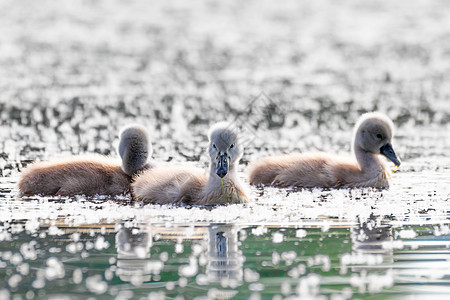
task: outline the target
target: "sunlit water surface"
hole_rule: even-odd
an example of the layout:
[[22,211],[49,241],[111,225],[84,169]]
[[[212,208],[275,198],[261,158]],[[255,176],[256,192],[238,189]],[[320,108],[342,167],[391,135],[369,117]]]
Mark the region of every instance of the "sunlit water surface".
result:
[[249,204],[211,207],[182,207],[147,205],[131,202],[128,196],[112,199],[97,197],[93,199],[77,198],[47,198],[17,199],[14,191],[10,191],[13,179],[3,180],[0,213],[2,224],[0,228],[0,274],[5,280],[0,283],[2,295],[20,295],[24,298],[70,299],[92,296],[97,299],[119,298],[126,299],[147,297],[158,299],[181,297],[188,299],[196,297],[213,299],[258,297],[266,299],[290,297],[304,297],[341,299],[360,298],[402,298],[411,295],[450,297],[450,248],[448,169],[440,172],[399,172],[394,175],[394,186],[389,190],[358,189],[348,190],[309,190],[297,191],[268,188],[261,190],[254,188],[255,201]]

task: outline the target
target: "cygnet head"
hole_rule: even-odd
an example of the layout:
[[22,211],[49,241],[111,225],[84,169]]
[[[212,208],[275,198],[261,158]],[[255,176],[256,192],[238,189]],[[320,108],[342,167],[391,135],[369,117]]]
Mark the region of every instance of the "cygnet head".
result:
[[152,148],[147,131],[143,126],[134,124],[125,127],[121,130],[119,135],[120,139],[118,150],[120,156],[122,160],[122,170],[131,177],[138,172],[147,168],[148,167],[147,162],[152,153]]
[[393,128],[393,123],[386,115],[376,112],[367,113],[362,116],[355,127],[356,128],[354,140],[354,146],[355,150],[359,148],[364,151],[383,155],[393,162],[396,166],[400,166],[401,163],[396,154],[392,146]]
[[217,175],[222,178],[226,176],[233,168],[235,163],[242,157],[243,150],[240,145],[238,138],[237,130],[231,125],[225,122],[221,122],[212,126],[209,132],[209,154],[211,159],[211,163],[214,167]]

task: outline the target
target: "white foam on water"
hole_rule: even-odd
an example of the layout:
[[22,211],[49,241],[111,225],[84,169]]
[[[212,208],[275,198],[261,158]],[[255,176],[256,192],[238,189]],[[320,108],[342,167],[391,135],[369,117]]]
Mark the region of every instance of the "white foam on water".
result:
[[284,260],[287,266],[292,265],[295,260],[297,257],[297,253],[295,251],[291,250],[292,251],[286,251],[282,252],[281,257],[282,260]]
[[350,277],[350,282],[351,286],[358,288],[360,293],[365,293],[367,292],[372,293],[376,293],[386,288],[392,287],[394,283],[394,275],[392,270],[389,270],[383,274],[372,273],[368,273],[365,271],[361,271],[360,275],[356,274],[352,274]]
[[412,239],[416,237],[417,237],[417,233],[414,230],[410,229],[403,229],[396,233],[401,239]]
[[50,281],[53,280],[57,279],[64,278],[65,274],[65,268],[63,264],[58,258],[54,257],[51,257],[47,259],[46,263],[47,267],[45,269],[45,278]]
[[272,264],[274,265],[278,265],[280,263],[281,259],[281,257],[279,253],[275,251],[273,252],[272,253]]
[[80,268],[76,268],[73,272],[72,277],[73,282],[76,284],[80,284],[82,282],[83,276],[82,270]]
[[175,247],[174,252],[177,253],[183,253],[184,249],[184,245],[180,243],[176,243],[178,244],[175,244]]
[[51,235],[63,235],[65,233],[64,230],[62,230],[57,227],[53,225],[48,228],[48,234]]
[[247,282],[257,282],[259,280],[260,276],[260,274],[259,273],[255,271],[250,269],[251,268],[245,268],[244,271],[244,280]]
[[319,292],[321,277],[320,275],[313,273],[311,273],[304,277],[300,278],[296,288],[296,292],[298,296],[302,297],[314,297],[319,296]]
[[179,275],[183,277],[192,277],[196,275],[198,271],[198,265],[197,260],[195,257],[191,256],[189,258],[189,264],[187,265],[181,265],[178,270]]
[[11,288],[15,289],[19,284],[22,280],[22,276],[18,274],[13,274],[8,280],[8,284]]
[[178,281],[178,284],[181,288],[186,287],[188,283],[188,279],[184,277],[180,277]]
[[89,291],[98,295],[103,294],[107,291],[108,285],[104,280],[103,282],[101,275],[92,275],[94,276],[87,277],[85,281],[86,282],[86,286]]
[[164,263],[162,261],[156,260],[149,260],[145,262],[144,269],[145,273],[147,274],[149,273],[155,275],[159,275],[164,267]]
[[284,237],[283,233],[279,232],[276,232],[272,234],[272,242],[276,244],[278,243],[282,243],[284,239]]
[[23,263],[21,264],[17,267],[17,271],[22,275],[25,276],[29,275],[30,271],[30,265],[27,263]]
[[287,274],[291,277],[294,278],[298,278],[303,275],[306,274],[306,266],[303,264],[299,264],[298,266],[290,269]]
[[303,238],[307,236],[307,231],[303,229],[298,229],[296,232],[296,237],[299,238]]
[[107,249],[109,246],[109,242],[105,241],[105,239],[104,237],[99,235],[96,239],[94,245],[95,249],[101,251],[99,250]]

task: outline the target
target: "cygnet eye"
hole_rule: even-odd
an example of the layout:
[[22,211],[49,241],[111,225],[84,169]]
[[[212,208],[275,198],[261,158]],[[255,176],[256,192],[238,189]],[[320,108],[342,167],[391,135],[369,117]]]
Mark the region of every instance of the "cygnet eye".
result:
[[380,134],[378,134],[376,135],[378,139],[382,139],[382,135]]
[[230,145],[230,149],[234,148],[235,144],[234,143]]
[[212,145],[214,149],[217,149],[215,144],[213,142],[213,145]]

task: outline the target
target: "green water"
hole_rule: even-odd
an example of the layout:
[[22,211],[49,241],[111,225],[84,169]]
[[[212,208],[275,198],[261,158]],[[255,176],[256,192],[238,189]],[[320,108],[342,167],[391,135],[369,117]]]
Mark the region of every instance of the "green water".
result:
[[[231,298],[278,299],[291,296],[332,299],[380,299],[404,297],[408,295],[448,296],[450,292],[449,235],[434,236],[435,228],[428,226],[415,226],[403,228],[401,234],[415,233],[408,238],[399,238],[399,230],[385,224],[373,228],[374,220],[369,220],[369,229],[367,224],[338,228],[334,225],[325,232],[317,228],[248,226],[244,227],[222,224],[181,227],[148,226],[128,228],[116,226],[117,233],[111,226],[74,228],[66,228],[58,232],[41,228],[35,234],[29,235],[26,231],[12,234],[9,243],[2,242],[0,250],[0,276],[6,279],[0,283],[2,295],[8,290],[12,299],[59,299],[174,299],[227,299]],[[10,231],[17,230],[17,224],[3,224],[3,228],[10,226]],[[21,274],[18,280],[13,274]]]

